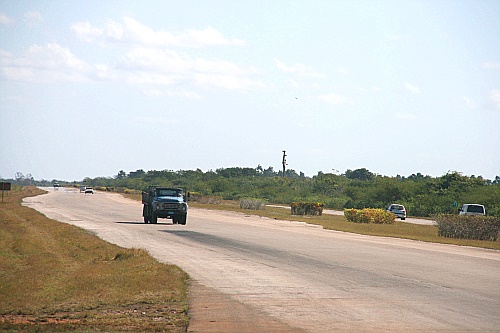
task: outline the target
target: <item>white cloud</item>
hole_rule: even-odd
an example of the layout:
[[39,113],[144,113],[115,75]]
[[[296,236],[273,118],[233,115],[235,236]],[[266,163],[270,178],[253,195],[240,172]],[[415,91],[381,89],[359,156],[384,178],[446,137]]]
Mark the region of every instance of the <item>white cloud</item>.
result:
[[179,97],[194,100],[200,100],[201,98],[202,97],[198,94],[194,92],[190,91],[168,91],[167,94],[169,96],[175,97]]
[[219,74],[194,74],[194,82],[195,86],[197,86],[212,89],[218,89],[220,88],[230,90],[238,90],[242,91],[257,90],[265,88],[264,82],[252,80],[248,78],[229,75]]
[[274,59],[277,68],[283,72],[288,73],[298,74],[299,75],[309,77],[324,77],[326,76],[314,70],[313,68],[299,63],[289,66],[277,59]]
[[162,47],[173,47],[196,48],[207,46],[229,45],[238,46],[246,45],[244,41],[237,39],[228,39],[221,33],[212,27],[208,27],[203,30],[191,29],[181,32],[171,32],[162,30],[156,31],[134,19],[129,17],[123,17],[123,23],[110,20],[103,28],[98,28],[93,26],[88,22],[81,22],[74,24],[71,28],[76,34],[81,39],[88,42],[97,42],[102,44],[115,43],[125,43],[139,45]]
[[103,35],[103,30],[92,27],[90,23],[88,22],[80,22],[75,24],[70,28],[76,33],[76,34],[79,38],[87,42],[91,42],[97,39]]
[[350,98],[347,97],[339,94],[333,93],[329,93],[331,94],[327,94],[319,96],[318,99],[328,104],[335,105],[339,105],[348,103],[349,104],[351,103]]
[[79,59],[68,50],[55,43],[44,46],[33,45],[20,57],[15,57],[6,51],[0,52],[0,68],[2,75],[8,79],[18,81],[41,82],[54,82],[58,81],[69,82],[79,82],[88,81],[87,72],[90,68],[85,62]]
[[143,94],[147,96],[151,96],[156,97],[161,95],[162,94],[160,90],[154,89],[143,89]]
[[0,24],[5,25],[10,25],[15,23],[15,20],[12,18],[8,16],[2,12],[0,12]]
[[496,89],[494,90],[492,90],[490,94],[490,99],[493,103],[495,107],[495,108],[500,109],[500,90]]
[[404,85],[406,89],[407,89],[411,92],[415,94],[416,94],[420,93],[420,88],[416,86],[413,85],[413,84],[406,82]]
[[484,64],[483,62],[483,68],[487,69],[500,70],[500,63],[489,62],[485,62]]
[[24,17],[24,21],[26,24],[31,26],[36,25],[44,21],[40,13],[35,11],[29,11],[31,12],[27,12],[22,16]]
[[172,84],[178,82],[188,82],[198,87],[211,88],[221,88],[233,90],[251,90],[264,88],[265,86],[262,82],[251,79],[251,75],[258,73],[258,70],[251,68],[246,68],[225,60],[209,60],[201,58],[191,58],[190,56],[175,51],[144,48],[136,48],[129,51],[123,59],[123,66],[126,71],[133,73],[140,71],[140,75],[136,74],[130,74],[134,83],[167,84]]
[[396,118],[403,120],[415,120],[416,118],[417,117],[413,114],[407,113],[397,113],[396,116]]
[[[224,89],[246,91],[265,88],[265,84],[261,81],[253,78],[260,71],[255,68],[247,68],[225,60],[210,60],[202,58],[192,58],[187,55],[175,51],[146,48],[136,48],[129,50],[118,64],[112,67],[102,64],[90,65],[78,58],[68,49],[62,47],[55,42],[46,46],[33,45],[21,56],[17,57],[6,51],[0,49],[0,73],[9,80],[34,82],[84,82],[92,80],[113,81],[119,81],[139,85],[159,85],[188,84],[194,87],[201,87],[211,89]],[[184,97],[194,99],[200,98],[192,94],[185,93]]]
[[469,98],[464,96],[463,99],[465,102],[467,107],[472,109],[476,109],[478,107],[477,103],[473,101],[473,100]]

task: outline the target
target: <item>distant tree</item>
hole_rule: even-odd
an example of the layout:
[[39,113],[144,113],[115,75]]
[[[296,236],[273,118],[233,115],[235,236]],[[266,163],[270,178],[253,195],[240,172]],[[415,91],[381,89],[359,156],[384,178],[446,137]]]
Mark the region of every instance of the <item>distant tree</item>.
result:
[[370,180],[374,178],[374,174],[365,168],[360,168],[362,169],[357,169],[353,171],[349,169],[345,172],[344,176],[349,179],[366,180]]
[[216,173],[226,178],[231,178],[245,176],[253,176],[257,175],[257,173],[256,169],[252,168],[244,167],[246,168],[236,167],[232,167],[230,168],[221,168],[216,170]]
[[129,178],[140,178],[145,175],[145,171],[143,169],[139,169],[136,171],[130,172],[128,175]]
[[126,177],[126,173],[122,170],[121,169],[115,177],[115,179],[119,180],[127,178]]
[[269,166],[267,169],[263,170],[263,176],[268,177],[272,177],[277,176],[277,175],[272,166]]
[[413,174],[407,177],[408,180],[419,181],[423,180],[428,179],[431,177],[429,176],[423,176],[419,171],[417,174]]
[[32,175],[29,172],[26,176],[24,175],[20,172],[16,172],[15,177],[14,183],[18,185],[26,186],[28,185],[32,185],[36,182],[35,181]]

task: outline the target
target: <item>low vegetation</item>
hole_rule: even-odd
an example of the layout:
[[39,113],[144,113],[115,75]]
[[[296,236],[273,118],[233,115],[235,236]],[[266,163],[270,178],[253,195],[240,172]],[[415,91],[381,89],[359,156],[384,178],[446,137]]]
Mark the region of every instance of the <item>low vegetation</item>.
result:
[[39,212],[21,205],[21,198],[42,193],[31,186],[23,189],[16,187],[4,197],[4,203],[0,203],[0,332],[185,332],[188,326],[187,275],[176,266],[161,264],[141,249],[126,249],[106,242],[80,228],[48,219]]
[[292,202],[291,205],[291,214],[294,215],[306,215],[321,216],[323,212],[323,207],[325,206],[321,203],[319,203],[313,202],[315,203],[303,202]]
[[385,211],[381,209],[372,209],[366,208],[361,210],[353,209],[344,209],[344,216],[347,221],[359,223],[364,223],[387,224],[394,224],[395,220],[395,216],[393,213]]
[[263,200],[259,199],[247,198],[243,198],[245,199],[240,199],[239,204],[240,204],[240,208],[245,209],[258,210],[267,208],[266,207],[266,202]]
[[435,216],[438,228],[438,235],[445,237],[494,241],[497,240],[500,229],[500,218],[483,216],[450,215],[448,214],[440,214]]

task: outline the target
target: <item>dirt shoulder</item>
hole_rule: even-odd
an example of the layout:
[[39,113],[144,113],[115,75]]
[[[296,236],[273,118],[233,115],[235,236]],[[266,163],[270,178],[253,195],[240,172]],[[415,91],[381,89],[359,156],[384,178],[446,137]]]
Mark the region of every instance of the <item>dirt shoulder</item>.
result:
[[190,324],[187,332],[206,333],[232,333],[236,332],[241,333],[258,333],[262,332],[275,333],[303,333],[307,331],[291,327],[281,322],[257,309],[235,300],[228,295],[220,292],[212,288],[207,287],[191,279],[189,286],[189,310]]

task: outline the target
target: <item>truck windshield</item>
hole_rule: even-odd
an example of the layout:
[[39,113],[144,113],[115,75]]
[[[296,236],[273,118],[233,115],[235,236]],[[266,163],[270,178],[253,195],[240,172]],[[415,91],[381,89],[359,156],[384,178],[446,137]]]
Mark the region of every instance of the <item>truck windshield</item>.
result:
[[182,192],[177,190],[167,189],[161,189],[157,190],[157,195],[160,196],[167,196],[180,197],[182,196]]

